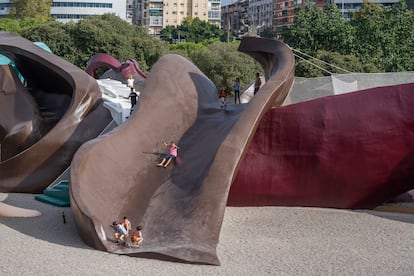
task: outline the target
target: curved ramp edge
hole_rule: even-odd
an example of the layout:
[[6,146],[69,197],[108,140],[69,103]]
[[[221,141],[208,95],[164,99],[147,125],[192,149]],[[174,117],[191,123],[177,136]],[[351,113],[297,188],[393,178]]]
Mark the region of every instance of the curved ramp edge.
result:
[[30,209],[22,208],[14,206],[1,202],[0,203],[0,217],[32,217],[41,216],[41,212],[39,211]]
[[[17,97],[12,108],[0,110],[0,118],[8,118],[8,123],[15,122],[9,129],[16,130],[25,112],[28,113],[28,108],[21,110],[21,108],[29,106],[31,114],[22,119],[29,125],[23,130],[33,134],[37,138],[20,150],[9,151],[5,148],[7,144],[2,144],[2,150],[14,153],[0,161],[0,192],[15,192],[40,193],[45,188],[67,168],[75,152],[81,144],[88,140],[96,137],[112,119],[109,112],[104,108],[99,88],[95,80],[89,76],[85,72],[61,58],[42,49],[30,41],[11,33],[0,32],[0,52],[11,59],[24,77],[26,84],[22,85],[16,77],[8,78],[7,87],[12,88],[14,95],[25,94]],[[15,147],[17,141],[21,140],[21,135],[8,144]],[[5,137],[14,137],[8,132]],[[22,98],[31,99],[23,102]],[[0,125],[0,129],[7,129]]]
[[[229,188],[242,158],[258,124],[266,111],[277,102],[282,103],[290,89],[294,74],[294,58],[288,47],[281,42],[257,38],[247,38],[242,41],[241,50],[266,56],[265,60],[271,57],[273,67],[264,66],[268,79],[266,83],[248,105],[233,105],[224,110],[218,104],[216,87],[204,74],[186,59],[177,55],[165,55],[154,65],[146,81],[140,99],[139,107],[128,121],[110,133],[84,144],[77,152],[71,164],[71,206],[78,229],[84,241],[95,248],[119,254],[216,265],[220,263],[216,252]],[[141,248],[123,248],[111,242],[113,231],[109,225],[115,220],[119,220],[126,215],[135,227],[142,224],[145,242]],[[161,140],[174,141],[180,146],[179,155],[180,163],[166,169],[155,166],[159,157],[157,153],[167,151],[162,146]]]

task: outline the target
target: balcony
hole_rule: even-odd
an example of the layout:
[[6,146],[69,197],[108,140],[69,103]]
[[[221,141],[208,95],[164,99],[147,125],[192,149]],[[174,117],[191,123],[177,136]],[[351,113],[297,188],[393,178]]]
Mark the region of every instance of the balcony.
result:
[[160,8],[150,8],[149,11],[150,14],[157,14],[162,13],[162,10],[164,9]]

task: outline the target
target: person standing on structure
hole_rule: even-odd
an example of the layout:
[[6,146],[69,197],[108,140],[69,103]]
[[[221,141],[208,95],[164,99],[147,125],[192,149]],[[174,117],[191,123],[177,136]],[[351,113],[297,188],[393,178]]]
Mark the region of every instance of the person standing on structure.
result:
[[138,95],[134,90],[134,88],[131,88],[131,91],[128,97],[129,98],[130,98],[131,105],[130,114],[131,115],[137,103],[137,99]]
[[132,75],[131,74],[127,80],[127,88],[128,86],[131,90],[131,94],[134,90],[134,80]]
[[256,77],[254,87],[254,96],[260,88],[261,86],[261,81],[260,74],[258,73],[256,73]]
[[234,96],[235,104],[237,104],[237,100],[239,101],[239,105],[241,103],[240,98],[240,79],[237,77],[233,83],[232,86],[232,88],[234,92]]
[[225,109],[227,104],[226,102],[227,92],[225,86],[222,86],[222,87],[219,93],[219,98],[221,102],[221,106],[222,110],[223,108]]

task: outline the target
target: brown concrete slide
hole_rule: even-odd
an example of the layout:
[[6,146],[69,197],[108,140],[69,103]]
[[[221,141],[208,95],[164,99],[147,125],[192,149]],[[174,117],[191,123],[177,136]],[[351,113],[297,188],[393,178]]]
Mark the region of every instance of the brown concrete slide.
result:
[[[71,206],[79,232],[86,243],[98,249],[115,253],[195,263],[219,264],[216,250],[230,186],[237,172],[238,166],[263,115],[272,105],[281,105],[292,86],[294,74],[294,58],[289,48],[281,42],[251,37],[247,37],[242,40],[239,50],[257,59],[263,66],[267,80],[265,84],[248,105],[229,105],[226,110],[221,109],[217,99],[217,90],[211,81],[189,61],[177,55],[165,55],[154,65],[146,81],[140,99],[139,107],[127,122],[111,132],[86,143],[77,151],[71,165]],[[110,225],[115,220],[120,221],[123,216],[128,216],[134,227],[143,225],[144,244],[139,248],[127,248],[111,242],[114,232]],[[168,150],[162,144],[163,140],[176,142],[179,147],[179,162],[167,168],[156,167],[160,153]]]
[[13,68],[7,64],[0,67],[0,192],[17,192],[40,193],[68,167],[76,150],[85,142],[97,136],[112,120],[109,112],[103,107],[100,90],[95,80],[85,72],[57,56],[42,49],[26,39],[10,33],[0,32],[0,53],[12,60],[24,79],[24,85],[19,79]]

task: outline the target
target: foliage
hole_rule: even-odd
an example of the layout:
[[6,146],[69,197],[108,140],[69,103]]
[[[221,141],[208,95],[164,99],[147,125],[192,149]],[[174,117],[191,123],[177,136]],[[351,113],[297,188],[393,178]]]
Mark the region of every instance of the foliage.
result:
[[372,66],[367,66],[362,63],[359,58],[354,55],[342,55],[336,52],[332,52],[321,50],[316,53],[315,58],[317,59],[310,59],[304,58],[309,61],[306,61],[302,59],[298,59],[295,69],[295,74],[296,76],[312,78],[313,77],[327,76],[331,73],[361,72],[378,72],[379,70]]
[[1,18],[0,21],[0,30],[10,32],[17,33],[21,30],[19,22],[13,19],[7,18]]
[[161,30],[160,35],[161,39],[170,43],[175,43],[184,41],[188,42],[210,44],[216,41],[223,41],[223,42],[228,40],[228,34],[215,25],[209,23],[198,18],[187,17],[182,21],[181,25],[177,26],[167,26]]
[[[401,0],[390,8],[385,8],[375,3],[364,2],[360,10],[353,12],[349,21],[343,20],[336,6],[329,4],[324,12],[308,2],[305,9],[298,10],[298,16],[296,22],[282,34],[282,39],[293,48],[298,49],[302,52],[315,56],[319,55],[321,51],[335,52],[346,56],[351,55],[358,57],[360,65],[356,66],[350,66],[351,71],[373,72],[380,71],[414,71],[414,58],[413,54],[414,36],[414,13],[407,8],[405,1]],[[308,64],[298,61],[297,74],[303,74],[309,76],[318,76],[323,75],[322,71],[316,68],[310,69]]]
[[313,55],[319,50],[323,50],[348,54],[352,53],[354,49],[355,30],[345,21],[336,5],[328,4],[325,11],[308,2],[305,8],[297,10],[297,19],[293,25],[282,33],[282,39],[286,43],[295,48],[299,48],[304,52]]
[[169,52],[179,54],[185,57],[189,58],[192,52],[198,51],[206,47],[202,44],[199,44],[191,42],[185,42],[181,43],[171,44],[169,46]]
[[50,18],[46,20],[34,18],[30,18],[26,17],[26,18],[19,20],[18,20],[11,18],[1,18],[0,21],[0,30],[19,34],[21,30],[27,28],[31,28],[37,26],[54,22],[54,18]]
[[167,49],[163,43],[150,37],[141,27],[131,25],[117,16],[110,14],[96,16],[90,16],[76,23],[51,23],[27,29],[22,31],[21,35],[33,41],[42,41],[49,45],[53,52],[81,68],[85,68],[88,61],[93,55],[100,52],[109,54],[121,61],[133,58],[137,60],[141,68],[145,71],[149,69],[152,64],[156,62],[161,55],[165,53]]
[[47,21],[51,17],[50,14],[51,7],[53,0],[12,0],[10,8],[10,14],[9,14],[12,18],[19,19],[31,18],[43,21]]
[[53,53],[64,58],[69,61],[73,63],[75,54],[77,50],[74,45],[72,38],[70,34],[72,25],[70,24],[65,24],[58,22],[52,22],[48,24],[45,24],[30,28],[27,28],[21,31],[21,35],[26,38],[32,41],[40,41],[45,43],[51,49]]
[[254,78],[256,72],[262,72],[261,66],[250,57],[237,51],[238,42],[231,43],[215,42],[202,49],[193,52],[189,55],[192,61],[217,87],[225,86],[229,92],[231,89],[231,83],[236,77],[240,77],[241,87],[245,87],[251,83]]
[[414,31],[412,27],[414,24],[414,16],[412,11],[408,10],[405,1],[401,1],[390,8],[384,8],[374,3],[364,2],[360,10],[353,13],[350,23],[356,30],[357,51],[362,59],[365,63],[372,63],[384,71],[409,71],[414,70],[414,58],[413,54],[414,36]]
[[260,37],[273,39],[275,38],[275,34],[272,28],[273,27],[264,27],[264,28],[259,30],[259,33]]

